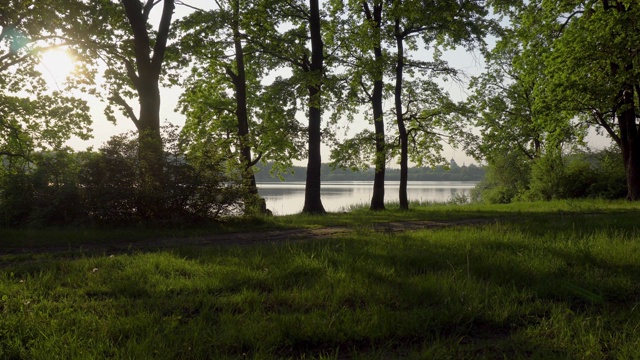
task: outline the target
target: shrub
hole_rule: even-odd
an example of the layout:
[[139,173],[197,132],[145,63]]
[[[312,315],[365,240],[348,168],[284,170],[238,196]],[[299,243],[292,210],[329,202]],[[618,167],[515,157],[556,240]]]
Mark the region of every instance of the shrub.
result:
[[165,142],[165,151],[161,203],[162,209],[157,209],[153,219],[146,219],[138,210],[141,204],[149,203],[146,198],[149,194],[142,189],[140,178],[141,174],[138,164],[138,143],[135,135],[131,133],[112,138],[82,169],[81,185],[89,210],[89,214],[93,221],[112,223],[128,223],[146,221],[169,223],[182,223],[215,218],[223,215],[238,214],[241,193],[239,185],[225,175],[214,149],[196,154],[189,154],[182,151],[175,127],[165,127],[163,135]]
[[0,175],[0,224],[3,226],[17,226],[28,222],[33,206],[33,191],[31,182],[28,175],[23,171],[13,168],[4,168]]
[[552,200],[550,199],[595,198],[615,199],[624,197],[626,193],[626,183],[624,169],[619,152],[615,149],[607,149],[594,153],[575,153],[561,157],[557,155],[546,155],[532,167],[531,189],[528,195],[533,199]]
[[88,156],[86,161],[80,169],[79,180],[81,191],[81,195],[87,207],[87,215],[93,222],[128,223],[140,221],[136,209],[139,194],[137,190],[139,183],[136,168],[136,148],[133,141],[122,135],[112,137],[97,153],[92,153]]
[[626,180],[626,176],[623,161],[618,147],[614,146],[600,151],[594,155],[597,165],[596,169],[597,175],[597,179],[591,186],[589,190],[592,197],[611,199],[616,199],[625,198],[627,193]]
[[[119,224],[147,223],[180,224],[213,219],[223,215],[240,214],[240,205],[246,197],[239,182],[224,167],[218,155],[219,149],[203,149],[195,154],[182,151],[175,127],[165,127],[163,136],[165,140],[165,154],[163,162],[162,194],[151,194],[144,190],[138,158],[137,137],[132,133],[113,137],[97,152],[92,151],[76,153],[69,149],[39,153],[28,160],[20,159],[4,162],[0,170],[0,226],[42,226],[80,223]],[[160,198],[160,208],[154,210],[154,218],[148,218],[141,215],[140,206]]]
[[471,199],[476,202],[481,201],[491,203],[509,203],[515,199],[521,194],[528,189],[529,185],[530,160],[523,155],[513,152],[493,159],[486,168],[485,178],[471,191]]
[[506,203],[516,200],[547,200],[581,198],[587,197],[596,198],[614,199],[623,198],[626,194],[626,181],[624,169],[619,150],[614,147],[594,153],[580,152],[564,155],[557,151],[548,152],[533,161],[527,158],[513,154],[508,154],[500,158],[495,159],[487,168],[485,177],[472,192],[472,200],[477,201],[485,201],[491,203]]
[[548,153],[537,160],[532,167],[530,189],[527,195],[530,199],[537,200],[548,200],[587,197],[589,194],[589,188],[596,178],[596,174],[592,167],[583,154],[576,154],[564,157],[558,152]]
[[0,181],[0,192],[2,196],[0,203],[0,217],[4,226],[18,226],[25,225],[36,226],[65,224],[75,222],[84,213],[82,203],[78,196],[77,185],[77,170],[78,164],[76,156],[71,149],[65,148],[57,150],[35,154],[29,162],[23,159],[14,162],[9,165],[5,164]]

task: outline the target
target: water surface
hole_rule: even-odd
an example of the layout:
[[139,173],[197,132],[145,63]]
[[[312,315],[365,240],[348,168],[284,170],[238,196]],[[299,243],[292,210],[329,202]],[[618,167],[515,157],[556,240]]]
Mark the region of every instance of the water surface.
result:
[[[331,212],[343,211],[352,205],[369,204],[372,197],[373,181],[346,181],[344,182],[323,182],[321,192],[323,205],[326,211]],[[266,200],[267,207],[276,215],[287,215],[301,212],[304,204],[304,198],[305,182],[263,182],[257,184],[260,195]],[[410,201],[446,202],[458,194],[468,196],[470,191],[478,182],[460,181],[409,181],[407,193]],[[399,181],[387,181],[385,185],[385,202],[398,202]]]

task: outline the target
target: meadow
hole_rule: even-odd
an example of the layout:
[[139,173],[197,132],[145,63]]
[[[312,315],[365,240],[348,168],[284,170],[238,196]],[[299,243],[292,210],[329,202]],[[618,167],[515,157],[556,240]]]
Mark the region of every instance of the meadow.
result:
[[[475,205],[415,204],[408,213],[395,210],[373,213],[363,209],[320,217],[300,215],[231,220],[207,227],[174,229],[72,229],[0,230],[0,359],[499,359],[640,359],[640,205],[622,201],[581,200],[500,205]],[[286,229],[319,229],[334,226],[349,230],[323,239],[296,239],[250,245],[209,244],[205,246],[176,241],[174,246],[111,251],[109,244],[147,242],[156,237],[183,239],[214,233],[261,232]],[[455,226],[395,232],[380,231],[375,222],[427,221],[456,222]]]

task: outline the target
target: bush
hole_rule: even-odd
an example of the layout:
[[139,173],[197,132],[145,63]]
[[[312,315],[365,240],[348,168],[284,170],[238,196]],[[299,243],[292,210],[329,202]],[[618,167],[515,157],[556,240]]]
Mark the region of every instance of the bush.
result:
[[579,152],[567,155],[562,155],[558,152],[548,152],[534,161],[511,154],[495,160],[489,164],[485,177],[472,192],[472,200],[477,201],[485,201],[491,203],[506,203],[516,200],[550,200],[583,198],[587,197],[591,198],[614,199],[624,198],[627,193],[625,171],[618,148],[613,147],[594,153],[585,153]]
[[140,221],[137,211],[138,191],[138,173],[136,169],[136,148],[133,142],[124,135],[119,135],[112,138],[102,147],[98,153],[92,153],[87,156],[87,160],[81,168],[79,176],[81,195],[87,207],[87,216],[92,222],[129,223]]
[[35,154],[31,161],[17,160],[4,167],[0,182],[0,192],[2,196],[0,203],[0,217],[4,226],[14,226],[27,225],[31,226],[58,225],[75,222],[84,211],[82,201],[78,198],[77,179],[77,164],[76,156],[71,149],[65,148],[60,150]]
[[28,222],[33,206],[33,200],[34,196],[30,178],[25,172],[12,168],[5,168],[0,174],[0,224],[3,226],[17,226]]
[[588,197],[593,198],[615,199],[622,198],[626,195],[626,181],[624,168],[619,150],[614,147],[594,153],[579,152],[562,156],[559,152],[548,152],[534,161],[524,157],[512,154],[508,154],[489,163],[485,177],[472,192],[472,200],[477,201],[485,201],[491,203],[506,203],[516,200],[548,200],[582,198]]
[[471,191],[471,199],[475,202],[481,201],[491,203],[509,203],[515,199],[521,194],[528,189],[529,185],[530,160],[523,155],[513,152],[492,160],[486,168],[485,178]]
[[[40,226],[84,223],[105,224],[125,224],[144,223],[181,224],[214,219],[220,216],[240,213],[242,202],[245,198],[240,181],[228,176],[217,153],[219,149],[202,149],[198,154],[182,152],[175,127],[165,127],[163,136],[165,140],[165,154],[163,162],[162,194],[150,194],[144,191],[138,159],[137,137],[132,133],[113,137],[97,152],[87,152],[75,153],[69,149],[38,153],[30,161],[20,160],[5,161],[0,169],[0,226]],[[152,219],[143,215],[139,208],[159,198],[161,202]]]
[[529,194],[530,198],[535,199],[549,200],[553,199],[594,198],[614,199],[623,198],[626,194],[626,181],[624,169],[619,151],[615,148],[600,151],[596,153],[576,153],[562,157],[558,155],[548,155],[540,159],[532,168],[532,174],[531,189]]
[[597,163],[597,180],[591,186],[589,191],[592,197],[608,199],[618,199],[625,198],[627,194],[626,175],[623,161],[618,147],[614,146],[597,152],[594,156]]
[[137,138],[132,133],[112,138],[82,169],[81,184],[89,210],[89,215],[94,222],[107,223],[159,222],[166,223],[183,223],[216,218],[223,215],[238,214],[242,195],[240,185],[226,176],[221,164],[213,150],[195,155],[182,152],[175,127],[165,127],[163,137],[165,141],[165,154],[163,166],[163,178],[161,186],[163,192],[160,196],[161,209],[154,210],[154,218],[148,220],[139,210],[140,206],[151,203],[146,197],[151,196],[156,198],[159,194],[149,194],[143,189],[138,158]]

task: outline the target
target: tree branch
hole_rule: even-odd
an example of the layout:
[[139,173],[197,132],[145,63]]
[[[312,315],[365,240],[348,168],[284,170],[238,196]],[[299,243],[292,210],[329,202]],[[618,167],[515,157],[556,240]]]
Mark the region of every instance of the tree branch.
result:
[[132,121],[137,128],[139,128],[140,124],[140,123],[134,111],[131,107],[118,93],[114,93],[108,100],[112,101],[116,104],[122,107],[125,112],[125,113]]
[[234,70],[229,66],[225,66],[224,68],[226,73],[231,79],[234,84],[236,84],[238,80],[238,75],[232,71]]
[[583,14],[584,12],[584,10],[577,10],[567,17],[564,23],[562,23],[562,24],[557,32],[558,37],[561,33],[562,33],[564,29],[568,24],[573,17],[579,14]]
[[179,0],[176,0],[176,4],[179,5],[187,7],[192,9],[196,11],[200,11],[204,12],[205,10],[194,6],[189,4],[187,4],[183,1]]
[[144,7],[143,12],[143,14],[142,14],[145,20],[146,21],[147,21],[151,11],[154,6],[158,4],[161,0],[157,0],[154,4],[153,0],[148,0]]
[[173,12],[175,8],[174,0],[164,0],[164,5],[161,20],[159,26],[153,51],[152,66],[154,73],[154,77],[158,77],[160,73],[162,64],[166,50],[166,45],[170,29]]
[[25,154],[17,153],[1,150],[0,151],[0,156],[13,157],[19,157],[26,158],[26,156]]
[[259,153],[255,159],[248,163],[249,166],[252,167],[258,164],[261,159],[263,156],[263,152],[259,152]]
[[372,96],[366,87],[363,80],[362,81],[362,77],[359,82],[360,85],[363,91],[369,100],[370,101],[374,100]]

